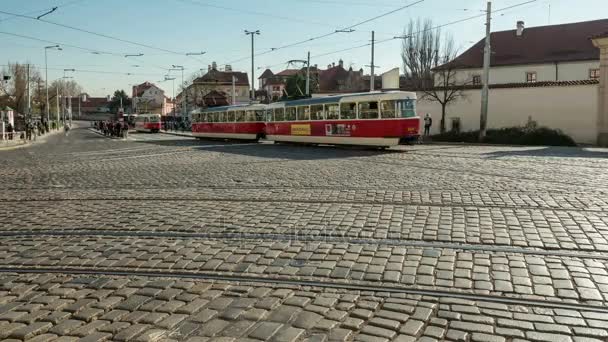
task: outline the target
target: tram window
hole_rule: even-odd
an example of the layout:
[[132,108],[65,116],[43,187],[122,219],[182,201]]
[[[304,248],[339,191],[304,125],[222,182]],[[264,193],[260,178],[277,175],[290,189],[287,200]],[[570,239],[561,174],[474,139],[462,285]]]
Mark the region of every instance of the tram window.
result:
[[407,99],[409,100],[405,100],[397,101],[397,110],[399,117],[406,118],[412,117],[416,116],[415,105],[415,100]]
[[265,111],[263,110],[256,110],[255,113],[255,120],[253,121],[260,122],[264,122],[264,117]]
[[356,119],[357,117],[356,103],[344,103],[340,105],[340,119]]
[[229,112],[227,112],[227,119],[226,117],[227,122],[234,122],[235,120],[235,112],[233,111]]
[[244,122],[245,120],[245,112],[243,111],[237,111],[235,117],[236,115],[236,122]]
[[296,119],[296,107],[285,108],[285,120],[288,121],[295,121]]
[[381,111],[381,117],[384,119],[388,119],[395,118],[396,116],[396,105],[395,101],[383,101],[380,103]]
[[274,109],[274,120],[277,121],[284,121],[285,119],[285,112],[284,108]]
[[362,119],[378,119],[379,115],[378,106],[378,102],[363,102],[359,103],[359,118]]
[[297,108],[297,119],[301,121],[305,121],[310,120],[310,107],[308,106],[301,106]]
[[330,104],[325,106],[326,110],[327,120],[338,120],[340,116],[340,106],[337,104]]
[[311,120],[323,120],[324,118],[323,105],[312,105],[311,108]]
[[245,112],[246,117],[245,120],[247,122],[254,122],[255,120],[255,112],[251,110]]

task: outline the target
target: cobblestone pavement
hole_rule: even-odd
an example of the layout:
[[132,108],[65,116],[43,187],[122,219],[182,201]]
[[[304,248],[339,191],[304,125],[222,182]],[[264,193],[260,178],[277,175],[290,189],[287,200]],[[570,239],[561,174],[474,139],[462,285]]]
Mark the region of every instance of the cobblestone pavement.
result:
[[0,340],[67,341],[427,341],[608,341],[608,150],[596,149],[501,147],[429,146],[402,147],[384,152],[365,149],[296,146],[196,140],[168,135],[135,134],[128,141],[107,139],[81,128],[49,138],[48,143],[0,154]]

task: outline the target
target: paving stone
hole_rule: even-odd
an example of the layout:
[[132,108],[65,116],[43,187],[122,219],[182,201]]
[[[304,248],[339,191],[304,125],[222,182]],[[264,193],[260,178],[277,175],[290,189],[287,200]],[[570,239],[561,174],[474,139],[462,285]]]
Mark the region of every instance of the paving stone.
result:
[[249,333],[249,337],[265,341],[267,341],[271,339],[283,325],[281,323],[269,322],[261,322],[263,323],[258,323],[257,327],[256,327]]

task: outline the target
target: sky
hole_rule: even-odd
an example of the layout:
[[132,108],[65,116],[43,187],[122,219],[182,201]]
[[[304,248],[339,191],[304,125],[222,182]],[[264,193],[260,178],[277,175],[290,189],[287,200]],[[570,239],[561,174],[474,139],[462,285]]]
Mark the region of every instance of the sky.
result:
[[[57,6],[57,10],[42,19],[61,25],[0,13],[0,70],[10,62],[31,63],[38,66],[44,76],[44,47],[58,43],[62,46],[62,51],[48,50],[49,81],[64,77],[64,69],[76,69],[65,73],[75,79],[92,96],[105,96],[123,88],[129,93],[132,86],[149,80],[164,89],[169,97],[173,97],[173,81],[163,81],[167,74],[176,77],[175,88],[181,80],[181,71],[169,70],[174,65],[183,66],[186,79],[215,61],[219,65],[230,64],[235,71],[251,72],[251,39],[243,30],[260,30],[260,35],[255,36],[255,65],[256,86],[259,75],[269,66],[275,73],[286,68],[288,60],[304,60],[310,50],[312,64],[323,68],[342,59],[346,67],[361,68],[368,74],[371,55],[370,41],[372,29],[376,36],[375,64],[379,66],[376,74],[401,66],[401,40],[392,38],[401,34],[410,19],[431,18],[436,26],[467,18],[480,17],[443,27],[442,31],[452,35],[460,51],[464,51],[485,35],[485,16],[486,1],[478,0],[406,0],[234,0],[230,1],[188,0],[0,0],[0,11],[36,17]],[[524,20],[527,27],[608,18],[608,0],[538,0],[533,2],[493,14],[492,31],[513,30],[518,20]],[[526,2],[526,0],[494,0],[492,5],[495,10]],[[366,22],[355,27],[353,32],[334,33],[361,22]],[[272,49],[299,42],[304,43],[281,49]],[[204,55],[186,56],[201,51]],[[327,37],[310,40],[330,33]]]

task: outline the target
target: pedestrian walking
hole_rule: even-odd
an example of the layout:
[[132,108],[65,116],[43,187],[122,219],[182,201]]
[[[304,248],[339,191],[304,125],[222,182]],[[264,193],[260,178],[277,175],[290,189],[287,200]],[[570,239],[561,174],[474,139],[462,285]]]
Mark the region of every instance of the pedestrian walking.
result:
[[432,125],[432,118],[428,112],[424,118],[424,136],[429,136]]
[[9,140],[13,140],[13,127],[11,123],[9,122],[7,126],[8,138]]

